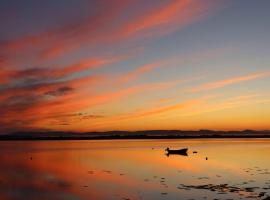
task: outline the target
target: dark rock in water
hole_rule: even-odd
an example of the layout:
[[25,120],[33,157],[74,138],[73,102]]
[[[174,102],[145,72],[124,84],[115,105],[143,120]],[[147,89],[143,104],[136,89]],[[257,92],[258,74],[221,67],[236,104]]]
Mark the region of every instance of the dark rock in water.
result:
[[245,191],[250,192],[254,192],[255,189],[259,189],[259,187],[247,187],[246,186]]
[[[219,194],[235,193],[241,196],[242,196],[244,192],[246,194],[246,198],[256,198],[260,195],[264,195],[266,193],[257,193],[253,191],[260,188],[256,187],[240,188],[235,186],[231,186],[227,184],[222,184],[216,185],[212,184],[202,185],[188,185],[180,184],[181,187],[178,187],[178,189],[186,189],[184,188],[193,189],[202,189],[211,191],[216,192]],[[269,200],[270,200],[270,199],[266,199]]]
[[193,154],[197,154],[198,152],[197,151],[193,151]]
[[177,187],[177,189],[184,190],[191,190],[189,188],[181,187]]
[[218,194],[228,194],[225,192],[218,192]]
[[230,188],[229,192],[239,192],[239,190],[235,188],[231,189]]
[[209,177],[200,177],[197,179],[201,180],[205,179],[209,179]]
[[161,193],[161,195],[168,195],[166,194],[168,193],[165,192]]
[[207,160],[208,160],[208,157],[204,158]]
[[258,196],[258,197],[262,197],[267,193],[265,192],[260,192]]
[[270,197],[269,196],[263,199],[264,200],[270,200]]

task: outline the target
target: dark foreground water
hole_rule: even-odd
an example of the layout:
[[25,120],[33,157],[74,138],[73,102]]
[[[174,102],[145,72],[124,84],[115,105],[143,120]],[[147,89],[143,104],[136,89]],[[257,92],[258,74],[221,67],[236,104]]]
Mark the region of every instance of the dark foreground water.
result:
[[[193,139],[191,140],[124,140],[118,141],[114,140],[108,141],[43,141],[17,142],[0,142],[0,200],[70,200],[135,199],[157,200],[167,199],[266,199],[270,192],[270,139]],[[173,155],[167,157],[164,152],[165,147],[178,148],[189,147],[189,156]]]

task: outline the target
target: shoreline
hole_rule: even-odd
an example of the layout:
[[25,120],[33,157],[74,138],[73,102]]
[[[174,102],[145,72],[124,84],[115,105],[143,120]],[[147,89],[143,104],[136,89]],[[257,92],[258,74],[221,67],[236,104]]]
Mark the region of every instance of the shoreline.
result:
[[19,136],[0,136],[0,141],[41,141],[45,140],[58,141],[62,140],[66,141],[71,140],[127,140],[131,139],[138,140],[147,140],[147,139],[151,140],[155,139],[159,140],[164,139],[257,139],[255,138],[262,139],[270,139],[270,135],[226,135],[228,136],[223,135],[219,135],[199,136],[136,136],[132,135],[133,136],[84,136],[86,137],[80,136],[70,136],[72,137],[56,136],[35,137]]

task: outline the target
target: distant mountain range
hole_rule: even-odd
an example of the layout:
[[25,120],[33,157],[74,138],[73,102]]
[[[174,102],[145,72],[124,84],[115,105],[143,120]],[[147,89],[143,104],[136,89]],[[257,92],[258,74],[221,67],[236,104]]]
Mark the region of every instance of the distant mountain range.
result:
[[193,131],[171,130],[147,130],[143,131],[119,131],[97,132],[87,132],[83,133],[75,132],[17,132],[8,134],[4,134],[0,135],[0,140],[82,140],[115,139],[173,139],[196,138],[270,138],[270,130],[260,131],[251,130],[235,131],[221,131],[205,130]]

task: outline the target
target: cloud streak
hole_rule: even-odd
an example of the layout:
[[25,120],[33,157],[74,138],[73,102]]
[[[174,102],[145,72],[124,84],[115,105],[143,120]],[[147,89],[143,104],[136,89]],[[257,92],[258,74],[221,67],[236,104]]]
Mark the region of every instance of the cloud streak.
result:
[[[48,128],[56,129],[63,125],[68,126],[80,120],[103,120],[103,114],[85,114],[81,116],[77,113],[85,113],[84,111],[104,105],[131,99],[134,95],[165,91],[184,81],[178,80],[158,79],[153,83],[139,79],[146,74],[158,69],[169,61],[165,59],[158,59],[138,66],[132,70],[125,61],[133,62],[128,59],[135,57],[129,53],[140,46],[144,47],[144,41],[152,41],[174,32],[205,18],[218,8],[221,4],[213,2],[207,0],[203,2],[192,0],[153,1],[145,6],[143,1],[128,0],[124,1],[119,0],[107,1],[95,1],[93,12],[89,12],[89,16],[85,16],[79,20],[70,21],[50,27],[43,31],[26,33],[10,39],[0,41],[0,111],[1,115],[0,126],[2,131],[29,130]],[[122,118],[140,118],[154,116],[184,108],[197,103],[198,101],[175,104],[131,114]],[[126,68],[125,72],[116,70],[119,64]],[[196,58],[192,56],[186,60]],[[240,80],[232,80],[236,82]],[[222,83],[225,85],[230,83]]]
[[116,24],[115,26],[111,26],[111,24],[115,24],[115,21],[119,20],[126,11],[131,9],[134,4],[139,3],[133,0],[121,1],[116,0],[108,2],[98,1],[97,5],[98,11],[95,15],[91,15],[85,20],[59,27],[43,32],[32,35],[25,36],[14,40],[5,41],[0,44],[0,55],[13,54],[11,53],[24,50],[27,52],[37,53],[37,59],[51,59],[77,49],[81,47],[81,45],[94,47],[98,45],[109,44],[120,42],[134,38],[134,35],[141,37],[148,35],[160,37],[180,29],[201,19],[207,16],[214,10],[218,8],[220,4],[213,2],[201,2],[193,0],[176,0],[160,5],[157,3],[153,3],[150,10],[138,13],[133,17],[125,19],[123,23]]
[[197,86],[194,87],[189,90],[192,92],[198,92],[210,90],[221,88],[231,85],[237,84],[243,82],[249,81],[256,80],[268,77],[270,76],[270,72],[268,71],[264,71],[266,72],[259,72],[246,75],[242,76],[233,77],[228,79],[226,79],[219,81],[207,83]]
[[150,108],[143,108],[137,111],[132,111],[128,113],[125,113],[120,115],[107,117],[100,121],[93,124],[93,127],[98,128],[102,128],[109,127],[113,124],[119,124],[123,123],[128,122],[132,124],[133,122],[138,120],[143,121],[143,120],[148,118],[155,119],[160,118],[160,117],[164,119],[169,116],[173,113],[178,112],[183,112],[193,108],[199,106],[206,101],[214,97],[213,95],[208,95],[204,96],[187,100],[173,104],[169,105],[158,106],[153,106]]

